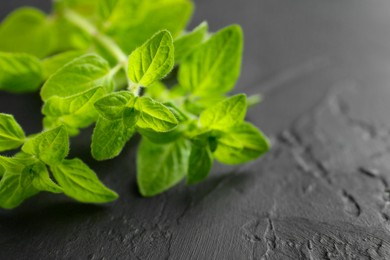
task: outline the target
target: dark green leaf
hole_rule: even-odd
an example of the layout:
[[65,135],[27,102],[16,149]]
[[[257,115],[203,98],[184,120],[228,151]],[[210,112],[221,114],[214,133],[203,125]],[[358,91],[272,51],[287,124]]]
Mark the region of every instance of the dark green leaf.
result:
[[188,184],[194,184],[206,179],[211,169],[213,162],[213,158],[212,154],[208,145],[202,145],[193,141],[191,148],[191,151],[188,170],[187,181]]

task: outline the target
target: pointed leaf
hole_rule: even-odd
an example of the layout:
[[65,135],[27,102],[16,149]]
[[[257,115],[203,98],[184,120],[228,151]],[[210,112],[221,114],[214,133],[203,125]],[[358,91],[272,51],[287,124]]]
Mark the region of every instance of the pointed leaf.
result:
[[243,121],[245,117],[247,105],[246,104],[246,96],[243,94],[238,94],[222,101],[211,107],[205,110],[200,114],[199,121],[202,127],[208,129],[206,128],[214,129],[223,130],[233,126]]
[[16,121],[12,115],[4,114],[0,114],[0,152],[3,151],[11,150],[17,148],[23,144],[25,139],[25,135],[22,129],[18,123]]
[[239,77],[240,71],[243,43],[242,29],[237,25],[233,25],[219,31],[215,34],[182,62],[179,70],[178,79],[181,85],[189,91],[198,95],[208,95],[221,93],[225,93],[231,90]]
[[153,100],[148,97],[140,97],[135,104],[135,108],[140,111],[140,116],[137,122],[137,127],[144,129],[149,129],[153,130],[157,132],[166,132],[172,130],[178,123],[176,118],[169,108],[158,102]]
[[77,159],[73,159],[71,160],[65,160],[60,164],[54,165],[51,169],[55,178],[60,185],[63,189],[66,195],[75,199],[81,202],[90,203],[103,203],[112,201],[118,198],[118,195],[113,191],[108,188],[101,182],[93,171],[85,164],[81,160]]
[[25,153],[29,154],[34,155],[38,158],[44,162],[49,165],[54,165],[60,163],[67,155],[69,151],[69,142],[68,135],[66,131],[64,126],[60,126],[51,130],[41,133],[30,139],[23,145],[22,149]]
[[266,136],[256,128],[256,127],[249,123],[244,122],[227,130],[222,136],[217,139],[218,144],[215,152],[214,153],[215,158],[219,161],[226,164],[237,164],[244,163],[251,160],[255,159],[269,150],[270,144]]
[[173,40],[171,34],[165,30],[157,33],[148,41],[140,47],[133,51],[129,58],[128,75],[130,80],[138,85],[144,86],[148,86],[167,75],[172,70],[174,63],[174,53]]

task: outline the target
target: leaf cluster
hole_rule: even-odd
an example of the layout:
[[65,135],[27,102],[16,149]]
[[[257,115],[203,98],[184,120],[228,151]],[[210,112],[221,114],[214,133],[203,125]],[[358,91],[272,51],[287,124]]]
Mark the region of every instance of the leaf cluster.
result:
[[185,178],[188,184],[195,184],[207,178],[215,160],[231,165],[244,163],[257,158],[269,149],[269,142],[263,133],[245,119],[247,108],[251,103],[245,94],[228,95],[239,78],[243,46],[243,34],[239,25],[232,25],[213,33],[209,32],[207,23],[203,22],[190,32],[183,31],[193,11],[193,4],[187,0],[58,0],[54,2],[53,14],[47,15],[33,8],[21,8],[10,14],[0,25],[0,54],[0,90],[18,93],[40,90],[42,100],[43,132],[27,137],[12,115],[0,114],[0,152],[22,148],[12,157],[0,156],[0,208],[14,208],[25,200],[41,191],[64,194],[78,201],[88,203],[100,203],[114,201],[119,196],[104,185],[87,165],[77,158],[68,159],[69,145],[69,136],[78,135],[81,129],[94,125],[91,141],[91,154],[97,160],[111,159],[119,155],[129,140],[136,134],[142,135],[137,157],[137,182],[142,196],[153,196],[161,193],[172,187]]

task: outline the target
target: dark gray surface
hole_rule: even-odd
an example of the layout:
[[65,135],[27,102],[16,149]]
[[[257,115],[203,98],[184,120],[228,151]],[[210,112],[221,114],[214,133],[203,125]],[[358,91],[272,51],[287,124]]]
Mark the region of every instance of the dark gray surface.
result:
[[[88,133],[72,141],[72,154],[83,157],[98,173],[106,184],[118,191],[121,197],[117,202],[103,206],[95,206],[79,204],[62,197],[42,194],[30,200],[14,211],[0,211],[0,259],[258,259],[390,259],[390,107],[390,2],[386,0],[283,0],[203,0],[198,2],[192,26],[206,19],[214,30],[232,23],[243,25],[246,40],[243,72],[237,90],[249,93],[264,92],[265,101],[249,112],[248,118],[273,138],[273,148],[271,152],[255,162],[239,167],[216,167],[208,181],[193,187],[180,186],[160,196],[149,199],[139,197],[135,183],[135,165],[136,139],[129,145],[118,159],[102,163],[93,162],[88,153]],[[40,101],[38,95],[17,96],[0,93],[0,111],[15,114],[17,120],[31,133],[40,129]],[[29,1],[1,0],[0,7],[2,16],[19,3],[37,3],[44,5],[46,1]]]

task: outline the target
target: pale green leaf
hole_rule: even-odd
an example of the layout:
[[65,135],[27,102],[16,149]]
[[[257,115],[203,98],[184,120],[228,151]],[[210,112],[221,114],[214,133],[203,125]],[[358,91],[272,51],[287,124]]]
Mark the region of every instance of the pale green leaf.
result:
[[48,100],[51,96],[67,97],[79,94],[84,92],[87,90],[98,87],[103,87],[107,92],[111,92],[113,89],[113,84],[111,71],[108,62],[102,58],[94,54],[86,54],[69,62],[50,77],[43,86],[41,90],[41,96],[44,101]]
[[60,126],[58,127],[41,133],[29,139],[25,143],[22,148],[23,152],[29,154],[34,155],[38,158],[44,162],[49,165],[54,165],[60,163],[67,155],[69,151],[69,142],[68,135],[65,129],[65,126]]
[[133,94],[128,91],[122,91],[118,92],[112,93],[98,100],[94,105],[99,114],[103,117],[110,120],[114,120],[119,119],[123,117],[123,113],[125,109],[133,107],[137,99]]
[[257,158],[269,150],[270,144],[266,136],[254,126],[252,124],[244,122],[231,128],[227,129],[223,135],[217,138],[218,145],[216,150],[214,153],[215,158],[219,161],[226,164],[237,164],[244,163]]
[[41,85],[43,81],[43,69],[40,60],[34,56],[28,54],[14,53],[8,53],[0,52],[0,90],[4,90],[12,92],[29,92],[36,91]]
[[98,114],[94,107],[94,103],[105,95],[105,89],[98,87],[77,95],[64,98],[56,96],[49,98],[44,105],[42,109],[43,114],[49,118],[44,121],[45,127],[50,128],[63,124],[69,128],[73,129],[77,129],[86,127],[96,121]]
[[28,7],[24,7],[16,10],[7,16],[0,26],[0,51],[32,54],[41,58],[46,56],[52,52],[52,48],[54,43],[53,34],[51,30],[51,25],[50,21],[43,12],[37,9]]
[[10,150],[17,148],[23,144],[25,139],[25,135],[24,132],[20,126],[16,121],[12,115],[4,114],[0,113],[0,152]]
[[174,63],[174,50],[172,36],[168,31],[164,30],[155,34],[153,37],[140,47],[133,51],[129,57],[128,66],[128,75],[130,80],[137,85],[148,86],[167,75],[172,70]]
[[93,171],[85,164],[81,160],[77,159],[73,159],[71,160],[65,160],[60,164],[54,165],[51,169],[55,179],[63,189],[64,193],[68,196],[73,198],[81,202],[88,203],[103,203],[112,201],[118,198],[118,195],[113,191],[108,188],[101,182]]
[[233,88],[239,76],[240,71],[243,43],[242,29],[236,25],[232,25],[216,33],[207,41],[200,46],[190,55],[183,60],[179,70],[178,79],[181,85],[189,91],[197,95],[209,95],[228,92]]
[[207,22],[203,22],[198,26],[194,29],[194,30],[179,37],[174,41],[175,55],[175,63],[179,63],[181,60],[187,56],[206,39],[208,31],[208,26]]
[[80,51],[66,51],[53,56],[47,58],[42,61],[43,68],[44,72],[44,78],[46,79],[53,74],[58,70],[69,62],[83,55],[84,52]]
[[211,107],[203,111],[200,115],[199,120],[201,127],[206,128],[223,130],[230,127],[242,122],[244,119],[246,112],[247,105],[246,104],[246,96],[243,94],[238,94],[222,101]]
[[193,9],[193,3],[189,0],[119,0],[112,12],[104,27],[105,31],[115,40],[126,53],[129,53],[140,46],[158,31],[165,29],[169,31],[173,37],[177,37],[183,31],[191,16]]
[[178,123],[176,118],[169,108],[158,102],[153,100],[148,97],[140,97],[135,104],[135,108],[140,111],[140,115],[137,123],[137,127],[144,129],[149,129],[153,130],[157,132],[166,132],[172,130]]
[[110,159],[116,157],[120,153],[127,142],[135,132],[135,125],[138,119],[139,112],[132,108],[126,108],[122,113],[122,117],[118,119],[113,120],[109,120],[102,117],[99,118],[93,133],[92,139],[91,150],[93,157],[97,160],[103,160]]
[[191,149],[189,142],[182,137],[174,142],[166,144],[155,144],[143,138],[138,149],[137,162],[137,180],[141,195],[148,197],[156,195],[165,191],[175,185],[182,180],[187,173],[190,153]]

